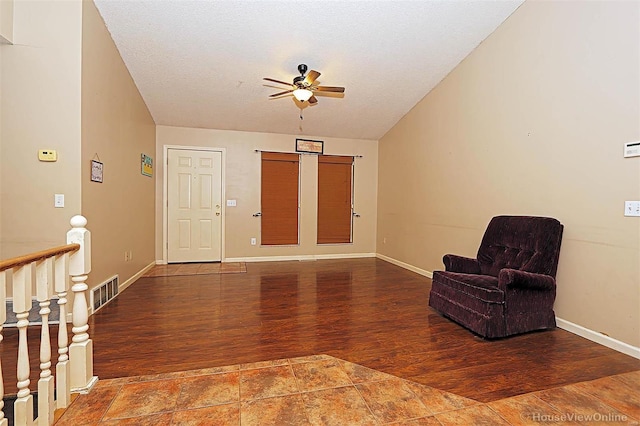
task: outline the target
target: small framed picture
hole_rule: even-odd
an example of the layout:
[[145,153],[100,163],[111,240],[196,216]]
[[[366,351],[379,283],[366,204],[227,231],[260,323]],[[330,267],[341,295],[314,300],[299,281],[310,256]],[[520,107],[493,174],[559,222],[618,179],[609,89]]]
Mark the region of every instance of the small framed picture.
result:
[[103,163],[92,159],[91,164],[91,181],[96,182],[102,183],[103,181]]
[[154,176],[153,175],[153,161],[152,157],[148,156],[145,154],[141,154],[141,171],[142,175],[150,177]]
[[312,140],[300,139],[296,139],[296,146],[295,148],[296,152],[304,153],[319,154],[323,154],[323,141]]

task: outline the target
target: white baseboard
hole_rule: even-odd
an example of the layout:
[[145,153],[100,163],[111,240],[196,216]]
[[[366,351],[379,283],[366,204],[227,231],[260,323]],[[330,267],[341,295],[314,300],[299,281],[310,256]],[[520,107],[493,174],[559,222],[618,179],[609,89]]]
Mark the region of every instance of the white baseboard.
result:
[[135,274],[130,278],[122,283],[118,286],[118,295],[121,292],[142,276],[149,270],[156,265],[156,261],[153,261],[138,272]]
[[377,253],[376,257],[382,260],[384,260],[395,265],[427,277],[432,279],[433,275],[432,272],[414,266],[387,256]]
[[363,258],[369,258],[376,257],[376,253],[349,253],[345,254],[328,254],[306,255],[280,256],[241,257],[226,258],[222,261],[226,263],[231,262],[260,262],[283,261],[309,261],[329,259],[340,259]]
[[640,348],[628,344],[595,331],[591,330],[579,325],[560,318],[556,317],[556,321],[558,328],[565,330],[594,342],[610,348],[635,358],[640,359]]
[[[640,348],[628,344],[587,328],[560,318],[556,317],[557,326],[564,330],[585,338],[589,340],[638,359],[640,359]],[[389,262],[393,264],[427,277],[432,278],[432,272],[418,268],[412,265],[408,264],[378,253],[375,257]]]
[[165,265],[169,263],[164,260],[156,260],[155,263],[157,265]]

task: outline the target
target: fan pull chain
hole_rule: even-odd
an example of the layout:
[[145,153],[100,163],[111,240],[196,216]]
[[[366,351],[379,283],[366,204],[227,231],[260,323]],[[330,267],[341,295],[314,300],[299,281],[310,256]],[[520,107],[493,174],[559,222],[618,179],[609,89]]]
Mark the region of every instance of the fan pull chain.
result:
[[300,108],[300,113],[299,117],[301,121],[299,125],[299,130],[302,134],[303,130],[302,124],[303,116],[303,110],[304,109]]

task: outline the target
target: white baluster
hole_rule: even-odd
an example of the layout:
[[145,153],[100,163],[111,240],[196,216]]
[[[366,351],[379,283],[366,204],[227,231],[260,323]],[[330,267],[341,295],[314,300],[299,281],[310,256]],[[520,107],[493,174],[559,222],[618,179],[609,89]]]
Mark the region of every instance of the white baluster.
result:
[[86,294],[88,287],[86,283],[87,275],[91,269],[91,234],[85,227],[87,222],[85,218],[79,215],[73,217],[70,222],[73,228],[67,233],[67,244],[80,244],[80,249],[70,256],[69,271],[73,285],[71,289],[74,296],[72,316],[73,330],[74,335],[69,350],[71,370],[71,383],[72,391],[79,392],[88,392],[98,379],[93,376],[93,358],[92,341],[89,337],[88,330],[88,308]]
[[56,408],[66,408],[70,402],[70,375],[68,349],[68,338],[66,322],[67,318],[67,295],[69,279],[69,272],[68,268],[69,258],[69,253],[64,254],[56,257],[54,270],[55,272],[55,280],[54,289],[58,296],[59,313],[58,344],[58,362],[56,365]]
[[30,392],[29,386],[30,382],[30,371],[28,351],[27,336],[28,317],[31,306],[31,289],[35,273],[35,267],[34,262],[30,264],[14,269],[13,280],[13,310],[16,314],[19,337],[17,369],[17,385],[18,389],[17,398],[14,404],[14,410],[15,424],[20,425],[33,425],[33,398]]
[[[6,272],[2,271],[0,274],[0,345],[3,339],[2,330],[3,326],[6,321],[6,289],[7,281]],[[0,365],[0,426],[8,426],[8,421],[5,417],[4,412],[4,400],[3,402],[4,394],[4,381],[2,371],[1,362]]]
[[38,425],[47,426],[52,425],[54,421],[54,378],[51,371],[51,350],[49,326],[50,303],[53,293],[53,259],[48,258],[43,261],[38,263],[36,267],[36,295],[40,308],[40,313],[42,320],[40,350],[40,378],[38,382]]
[[71,276],[73,284],[71,288],[74,296],[72,315],[73,333],[72,342],[69,349],[71,368],[71,385],[72,391],[79,391],[87,386],[90,382],[92,378],[92,341],[89,337],[88,330],[88,318],[86,297],[85,292],[88,288],[85,282],[87,275]]

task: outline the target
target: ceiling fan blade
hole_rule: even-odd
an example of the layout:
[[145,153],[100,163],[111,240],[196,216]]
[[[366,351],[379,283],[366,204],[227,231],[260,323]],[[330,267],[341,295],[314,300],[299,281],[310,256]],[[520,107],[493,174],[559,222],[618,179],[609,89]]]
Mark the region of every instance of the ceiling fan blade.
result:
[[317,98],[314,97],[316,96],[311,96],[308,100],[309,104],[311,104],[312,105],[317,103],[318,102]]
[[275,97],[290,93],[294,92],[292,88],[291,90],[289,90],[281,92],[274,94],[268,96],[270,97]]
[[345,89],[344,87],[324,86],[318,86],[311,89],[314,91],[335,92],[341,93],[344,93]]
[[314,70],[310,70],[306,76],[304,80],[304,83],[311,85],[321,74],[318,72]]
[[269,78],[263,78],[263,80],[269,81],[277,83],[282,84],[289,86],[293,86],[292,85],[291,83],[287,83],[282,81]]

